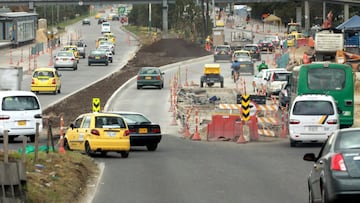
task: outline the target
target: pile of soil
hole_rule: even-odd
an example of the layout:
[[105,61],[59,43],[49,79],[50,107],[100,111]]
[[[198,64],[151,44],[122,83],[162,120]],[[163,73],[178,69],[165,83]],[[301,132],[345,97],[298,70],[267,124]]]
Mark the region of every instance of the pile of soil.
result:
[[101,104],[101,109],[103,109],[106,102],[115,91],[128,80],[136,75],[141,67],[146,66],[155,66],[157,67],[194,58],[205,56],[211,54],[203,49],[199,44],[192,43],[182,39],[162,39],[149,45],[144,46],[138,51],[133,59],[129,61],[127,65],[107,78],[73,95],[51,107],[44,109],[43,114],[53,119],[53,127],[58,127],[58,117],[63,114],[64,118],[65,127],[76,118],[80,114],[89,112],[88,105],[83,105],[95,97],[100,98]]

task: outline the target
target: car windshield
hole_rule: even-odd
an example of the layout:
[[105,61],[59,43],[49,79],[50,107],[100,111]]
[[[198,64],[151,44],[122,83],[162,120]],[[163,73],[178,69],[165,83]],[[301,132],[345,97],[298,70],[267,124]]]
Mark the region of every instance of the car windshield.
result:
[[3,99],[2,106],[2,110],[5,111],[15,111],[32,110],[36,110],[40,109],[40,106],[37,100],[34,96],[10,96],[8,97],[4,97]]
[[297,101],[294,105],[293,111],[293,115],[334,115],[334,109],[331,102],[330,101],[314,100],[306,100],[302,101]]
[[360,149],[360,135],[359,137],[360,131],[358,130],[352,130],[350,131],[345,131],[339,132],[339,133],[336,145],[335,146],[335,150],[340,149]]
[[154,68],[144,68],[140,70],[140,74],[159,74],[159,70]]
[[121,114],[125,120],[128,124],[150,124],[151,122],[151,121],[147,119],[147,118],[142,115],[138,114]]

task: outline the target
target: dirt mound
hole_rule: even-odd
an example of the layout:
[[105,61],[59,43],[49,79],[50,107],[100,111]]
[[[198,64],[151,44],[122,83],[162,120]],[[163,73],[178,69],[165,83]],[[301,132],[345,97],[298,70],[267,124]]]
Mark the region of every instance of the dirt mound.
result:
[[189,57],[200,56],[204,56],[209,54],[201,45],[186,41],[187,40],[174,38],[175,39],[162,39],[157,42],[143,47],[143,52],[147,52],[151,53],[156,52],[165,54],[162,56],[173,57]]
[[172,39],[162,39],[152,44],[144,46],[141,49],[136,55],[134,59],[129,62],[127,66],[138,67],[149,66],[153,66],[157,67],[181,61],[204,56],[211,54],[213,54],[208,52],[198,44],[193,43],[187,41],[183,39]]

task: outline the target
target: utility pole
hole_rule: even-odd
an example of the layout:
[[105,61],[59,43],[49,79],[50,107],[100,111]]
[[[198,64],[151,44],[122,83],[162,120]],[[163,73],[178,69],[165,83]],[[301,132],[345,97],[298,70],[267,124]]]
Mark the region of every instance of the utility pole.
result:
[[152,27],[151,22],[151,3],[149,3],[149,31],[152,31],[151,25]]

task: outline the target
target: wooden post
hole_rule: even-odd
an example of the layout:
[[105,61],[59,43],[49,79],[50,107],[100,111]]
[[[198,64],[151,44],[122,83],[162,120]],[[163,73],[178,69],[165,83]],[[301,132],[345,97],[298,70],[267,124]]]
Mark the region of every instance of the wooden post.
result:
[[9,150],[8,145],[8,139],[9,141],[8,134],[8,130],[4,130],[3,144],[4,146],[3,145],[4,149],[4,162],[7,163],[8,163],[8,148]]
[[21,155],[22,159],[21,158],[23,164],[24,163],[26,162],[26,151],[27,137],[25,136],[23,136],[22,141],[23,141],[22,144],[22,157]]
[[39,142],[38,144],[39,130],[39,125],[41,124],[37,123],[36,124],[35,140],[35,144],[34,142],[35,147],[34,158],[34,163],[36,163],[38,158],[38,146]]

